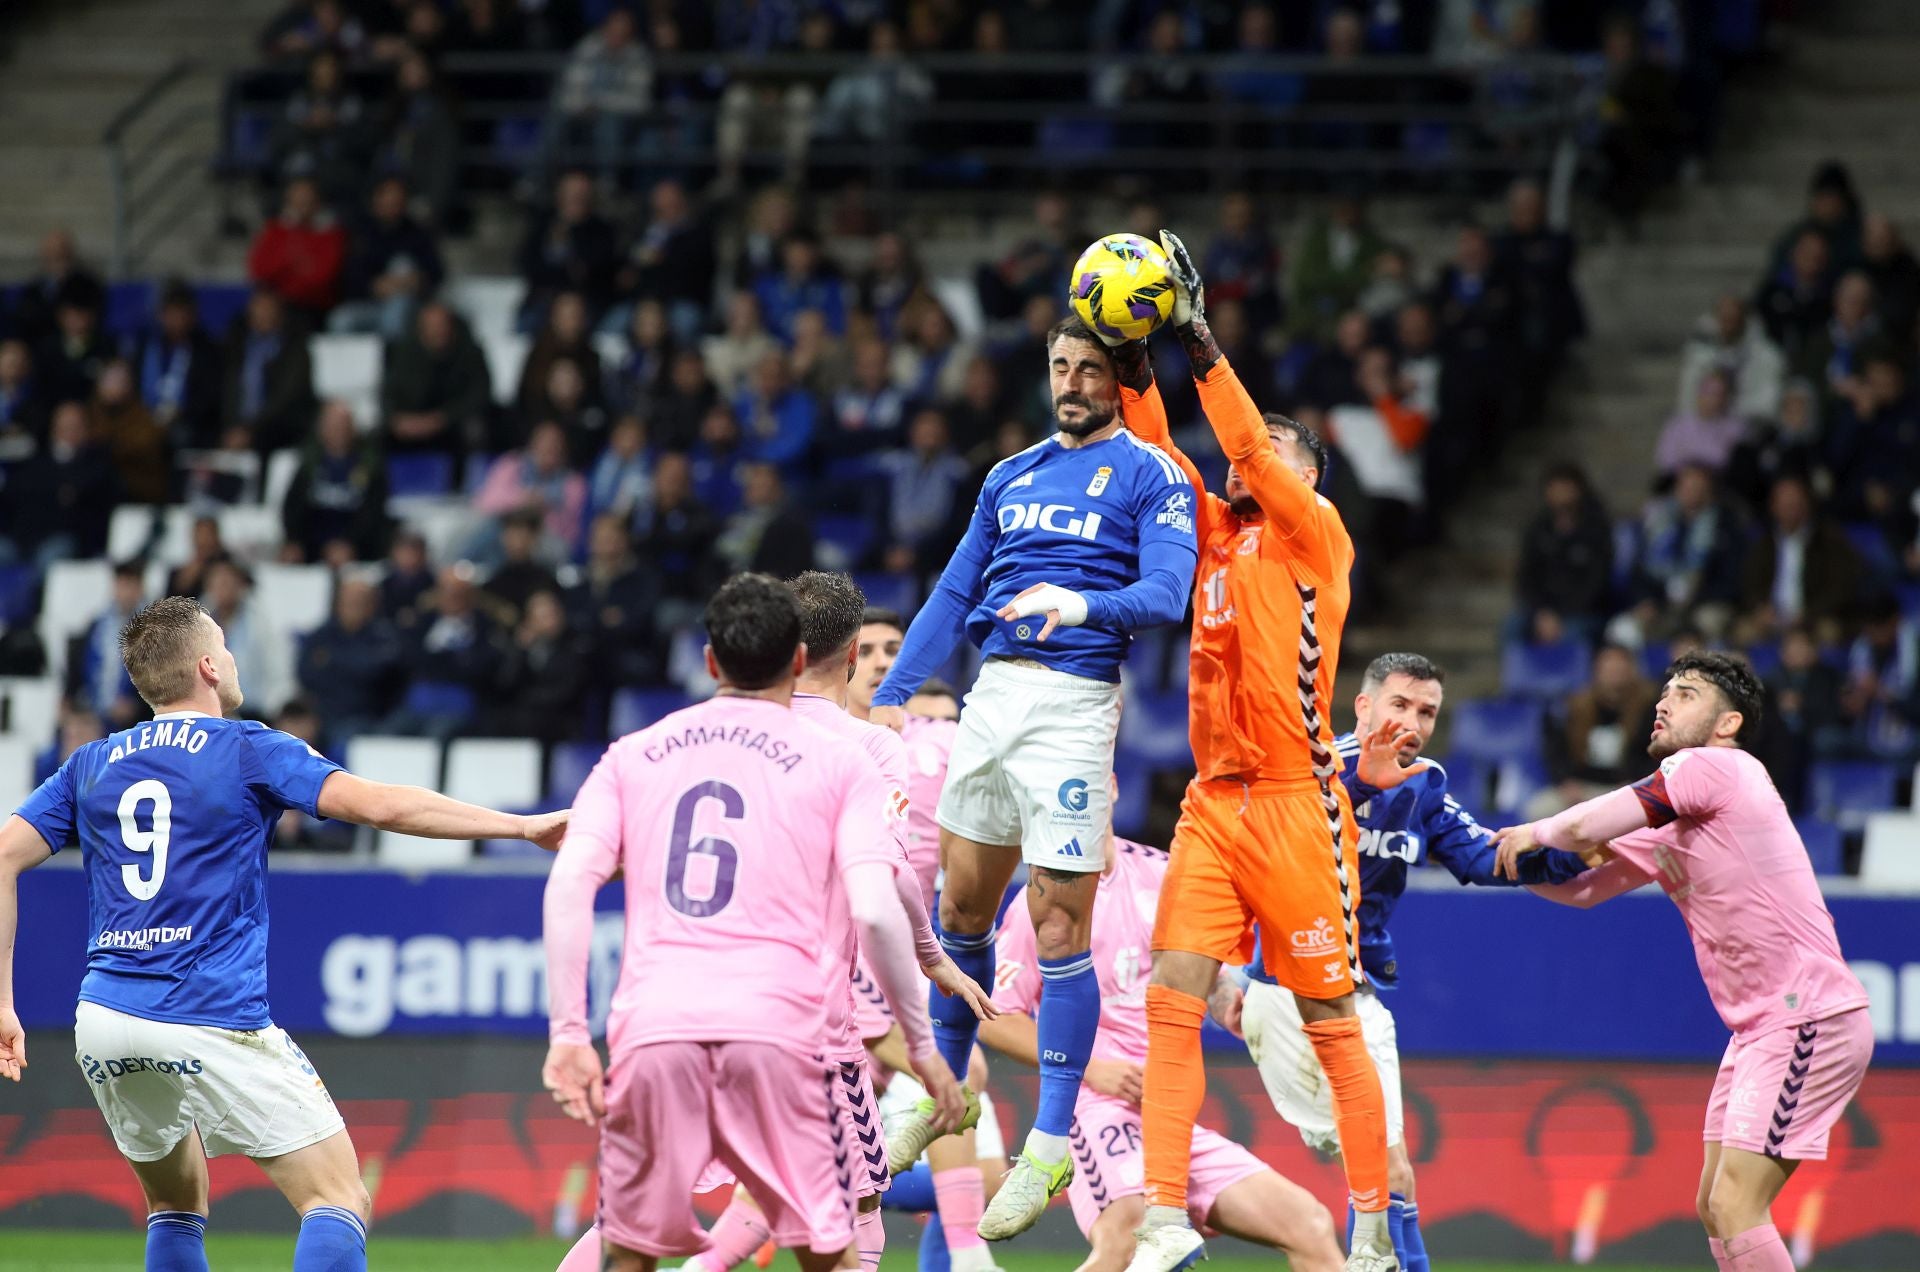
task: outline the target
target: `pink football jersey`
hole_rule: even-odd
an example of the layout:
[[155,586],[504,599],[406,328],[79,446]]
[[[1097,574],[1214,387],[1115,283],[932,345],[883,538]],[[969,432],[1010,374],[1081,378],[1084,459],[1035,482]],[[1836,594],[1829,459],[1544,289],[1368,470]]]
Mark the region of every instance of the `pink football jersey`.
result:
[[[905,869],[907,786],[907,752],[901,737],[889,729],[856,719],[835,703],[820,695],[795,693],[792,710],[801,717],[860,746],[871,761],[888,791],[888,844],[898,868]],[[864,1059],[864,1037],[883,1035],[893,1019],[876,979],[862,966],[850,917],[844,911],[834,919],[847,930],[844,945],[822,951],[828,975],[836,968],[847,988],[844,996],[829,1007],[830,1057],[839,1060]],[[877,1033],[864,1032],[878,1025]]]
[[907,750],[909,794],[907,856],[930,910],[934,903],[934,889],[939,870],[940,829],[936,815],[959,722],[908,715],[903,734]]
[[[1092,957],[1101,993],[1101,1013],[1092,1056],[1144,1065],[1147,1057],[1146,993],[1151,965],[1151,934],[1169,858],[1164,851],[1115,837],[1111,850],[1112,867],[1099,880],[1092,920]],[[1042,985],[1034,928],[1024,899],[1017,896],[1006,912],[996,947],[997,963],[994,1000],[1002,1009],[1031,1015],[1038,1011]]]
[[[860,747],[773,701],[725,696],[681,711],[612,744],[577,795],[563,854],[585,854],[598,875],[625,868],[626,942],[607,1031],[610,1051],[659,1041],[755,1041],[816,1055],[839,1041],[829,1018],[849,1002],[848,962],[831,972],[820,951],[849,947],[852,929],[841,872],[853,863],[878,862],[894,868],[898,852],[890,825],[894,800],[875,764]],[[585,1041],[585,933],[548,931],[555,1041]]]
[[1744,751],[1726,746],[1680,750],[1663,761],[1657,772],[1632,788],[1650,828],[1612,838],[1610,844],[1618,859],[1658,883],[1678,907],[1687,926],[1707,990],[1726,1026],[1738,1035],[1819,1020],[1868,1003],[1864,989],[1844,961],[1831,918],[1800,836],[1761,761]]

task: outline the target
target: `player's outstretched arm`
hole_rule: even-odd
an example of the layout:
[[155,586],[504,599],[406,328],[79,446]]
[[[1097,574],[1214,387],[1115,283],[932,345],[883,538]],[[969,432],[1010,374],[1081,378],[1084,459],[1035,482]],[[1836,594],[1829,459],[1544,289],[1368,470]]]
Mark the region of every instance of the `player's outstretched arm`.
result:
[[19,875],[49,858],[53,851],[35,826],[18,816],[9,816],[0,829],[0,1076],[18,1082],[27,1063],[23,1028],[15,1010],[13,995],[13,955],[18,919],[17,882]]
[[[1165,453],[1178,465],[1192,486],[1195,494],[1197,532],[1201,542],[1207,538],[1214,523],[1225,511],[1225,501],[1207,491],[1204,477],[1193,462],[1174,442],[1164,401],[1153,379],[1144,341],[1135,341],[1115,348],[1116,361],[1120,364],[1122,422],[1134,436]],[[1138,346],[1138,370],[1134,369],[1132,346]]]
[[610,752],[595,766],[576,795],[577,815],[555,859],[543,894],[542,929],[547,968],[550,1049],[542,1068],[542,1083],[569,1116],[593,1126],[604,1113],[604,1069],[589,1032],[587,987],[595,893],[619,869],[623,822],[617,754]]
[[1655,877],[1627,858],[1620,857],[1585,872],[1568,881],[1528,884],[1528,890],[1550,901],[1577,908],[1590,908],[1653,882]]
[[1663,821],[1659,810],[1649,817],[1649,795],[1643,793],[1645,783],[1621,788],[1573,806],[1552,817],[1530,824],[1504,828],[1493,836],[1498,855],[1496,874],[1519,881],[1519,857],[1548,848],[1564,848],[1596,863],[1606,851],[1607,842],[1673,819],[1669,808]]
[[569,813],[565,811],[525,816],[503,813],[458,801],[424,788],[372,781],[338,770],[326,779],[315,806],[322,817],[423,837],[450,839],[524,839],[550,849],[557,845],[567,830]]

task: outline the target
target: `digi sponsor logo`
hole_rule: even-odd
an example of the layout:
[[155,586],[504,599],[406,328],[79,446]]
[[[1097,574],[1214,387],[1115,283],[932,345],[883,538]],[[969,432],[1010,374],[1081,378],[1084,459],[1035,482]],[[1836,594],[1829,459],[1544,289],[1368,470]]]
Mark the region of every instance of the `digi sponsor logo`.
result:
[[80,1058],[86,1077],[97,1085],[105,1085],[108,1081],[136,1073],[153,1073],[184,1076],[200,1075],[203,1071],[203,1062],[198,1059],[182,1059],[172,1060],[133,1056],[102,1059],[97,1059],[84,1053]]
[[[1359,833],[1358,850],[1360,855],[1389,860],[1397,859],[1412,864],[1419,861],[1421,838],[1411,832],[1373,828],[1362,828]],[[1356,809],[1356,820],[1366,815]]]
[[1319,960],[1340,952],[1340,942],[1329,921],[1321,915],[1309,929],[1297,930],[1290,935],[1291,952],[1295,958],[1306,960]]
[[1096,542],[1102,521],[1101,513],[1088,513],[1081,517],[1071,505],[1029,503],[1004,505],[998,509],[998,521],[1001,532],[1037,529]]

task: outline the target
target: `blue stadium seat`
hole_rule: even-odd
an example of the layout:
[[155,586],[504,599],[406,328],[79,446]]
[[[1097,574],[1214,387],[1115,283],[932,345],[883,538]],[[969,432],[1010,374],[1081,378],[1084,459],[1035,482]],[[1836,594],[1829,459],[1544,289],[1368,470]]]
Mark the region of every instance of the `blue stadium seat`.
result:
[[194,290],[197,311],[203,327],[217,338],[224,334],[245,309],[252,289],[246,284],[213,283],[195,285]]
[[271,159],[271,137],[275,121],[273,112],[262,109],[240,109],[233,113],[223,162],[232,171],[257,171],[266,169]]
[[427,680],[416,680],[409,686],[401,706],[405,712],[422,716],[439,717],[457,716],[471,719],[476,709],[475,695],[469,687],[458,683]]
[[1519,697],[1543,699],[1559,699],[1577,690],[1586,683],[1591,659],[1590,651],[1584,643],[1572,640],[1563,640],[1552,644],[1536,644],[1525,641],[1511,642],[1505,646],[1502,656],[1502,688],[1505,693]]
[[625,689],[616,694],[611,707],[610,727],[614,737],[620,737],[647,727],[668,715],[689,705],[691,701],[678,689]]
[[1040,122],[1036,139],[1036,148],[1045,153],[1066,156],[1090,157],[1108,154],[1113,150],[1113,125],[1102,119],[1068,115],[1048,117]]
[[1778,670],[1781,664],[1781,653],[1779,644],[1775,642],[1750,646],[1742,651],[1756,674],[1763,678],[1772,674]]
[[1168,660],[1168,628],[1151,628],[1137,634],[1132,639],[1125,665],[1134,689],[1158,692],[1170,688],[1167,672]]
[[910,618],[918,606],[920,599],[918,583],[914,576],[876,571],[856,573],[852,578],[864,594],[869,605],[890,609]]
[[1115,760],[1115,780],[1117,796],[1111,815],[1115,832],[1127,838],[1140,839],[1145,833],[1149,817],[1152,780],[1152,769],[1142,764],[1128,752],[1117,750]]
[[1837,825],[1842,831],[1864,827],[1867,814],[1893,808],[1899,774],[1898,767],[1890,762],[1871,760],[1821,760],[1812,765],[1809,781],[1810,799],[1814,816]]
[[1908,620],[1920,619],[1920,583],[1906,582],[1895,587],[1894,594],[1899,604],[1902,617]]
[[1811,816],[1803,816],[1795,819],[1795,826],[1805,845],[1815,872],[1821,875],[1842,875],[1843,832],[1840,827],[1832,822]]
[[1541,746],[1542,709],[1539,703],[1523,699],[1491,699],[1458,704],[1453,710],[1450,744],[1455,754],[1494,764],[1536,756]]
[[101,328],[110,336],[121,338],[131,337],[145,327],[153,312],[155,288],[150,280],[109,284]]
[[1843,528],[1847,537],[1861,557],[1862,562],[1873,579],[1888,584],[1899,577],[1901,572],[1899,563],[1880,527],[1870,523],[1848,523]]
[[867,517],[828,514],[817,517],[814,524],[817,543],[831,545],[845,554],[847,561],[857,562],[865,557],[874,537],[874,523]]
[[540,116],[511,116],[500,119],[495,126],[493,135],[492,156],[498,163],[511,168],[529,167],[539,158],[544,139],[544,125]]
[[1478,816],[1477,810],[1487,806],[1490,798],[1489,783],[1490,770],[1478,758],[1455,750],[1439,762],[1446,772],[1448,793],[1471,812]]
[[1636,520],[1624,518],[1614,522],[1612,534],[1614,551],[1611,581],[1615,591],[1623,594],[1628,590],[1640,553],[1640,529]]
[[1664,642],[1650,642],[1640,650],[1641,671],[1651,680],[1662,685],[1666,678],[1666,669],[1673,659],[1670,646]]
[[551,803],[556,807],[564,807],[570,804],[605,748],[593,743],[569,742],[556,745],[550,757],[547,786]]
[[1191,764],[1192,756],[1188,738],[1188,697],[1184,692],[1142,691],[1128,694],[1121,713],[1118,744],[1135,760],[1148,767],[1157,768]]
[[37,608],[38,574],[33,566],[24,564],[0,566],[0,628],[8,628],[24,624],[34,616]]
[[451,455],[435,452],[391,455],[386,462],[390,496],[441,495],[452,493],[454,477],[454,460]]

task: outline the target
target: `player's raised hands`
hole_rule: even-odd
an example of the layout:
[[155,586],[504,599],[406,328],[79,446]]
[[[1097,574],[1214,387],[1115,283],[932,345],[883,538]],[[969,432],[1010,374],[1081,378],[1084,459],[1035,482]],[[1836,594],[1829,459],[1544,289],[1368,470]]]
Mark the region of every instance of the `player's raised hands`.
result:
[[876,704],[870,707],[868,719],[870,723],[890,729],[897,733],[903,732],[906,716],[904,707],[897,705],[882,705]]
[[923,1057],[911,1059],[912,1070],[936,1104],[932,1123],[933,1129],[941,1135],[958,1126],[966,1114],[968,1102],[965,1092],[947,1064],[936,1050]]
[[17,1083],[21,1080],[21,1071],[27,1064],[25,1046],[24,1031],[16,1012],[10,1007],[0,1008],[0,1075]]
[[569,823],[571,809],[529,816],[522,819],[523,823],[521,837],[548,851],[557,851],[560,847]]
[[604,1069],[597,1049],[591,1045],[552,1043],[541,1072],[543,1084],[568,1116],[592,1126],[597,1124],[605,1113],[604,1090]]
[[1144,1072],[1141,1066],[1132,1062],[1093,1058],[1086,1065],[1083,1078],[1085,1084],[1100,1094],[1122,1100],[1136,1107],[1140,1106],[1144,1089]]
[[1528,823],[1504,828],[1495,833],[1492,841],[1497,850],[1495,875],[1519,881],[1519,857],[1527,853],[1537,851],[1547,846],[1536,841],[1533,824]]
[[980,1020],[987,1021],[998,1018],[1002,1013],[993,1003],[990,996],[970,977],[958,968],[951,958],[943,955],[939,962],[923,969],[931,982],[947,997],[959,996]]
[[1390,720],[1384,721],[1361,739],[1361,748],[1357,759],[1356,774],[1360,781],[1381,791],[1392,789],[1430,766],[1426,761],[1404,766],[1400,761],[1404,746],[1419,736],[1416,730]]
[[1081,626],[1087,619],[1087,602],[1080,593],[1048,583],[1030,585],[998,611],[998,617],[1008,622],[1045,614],[1044,623],[1034,640],[1043,644],[1058,626]]
[[1170,273],[1174,284],[1175,298],[1171,319],[1176,328],[1190,325],[1198,318],[1204,317],[1204,283],[1189,251],[1179,237],[1170,230],[1162,229],[1158,237],[1170,261]]

